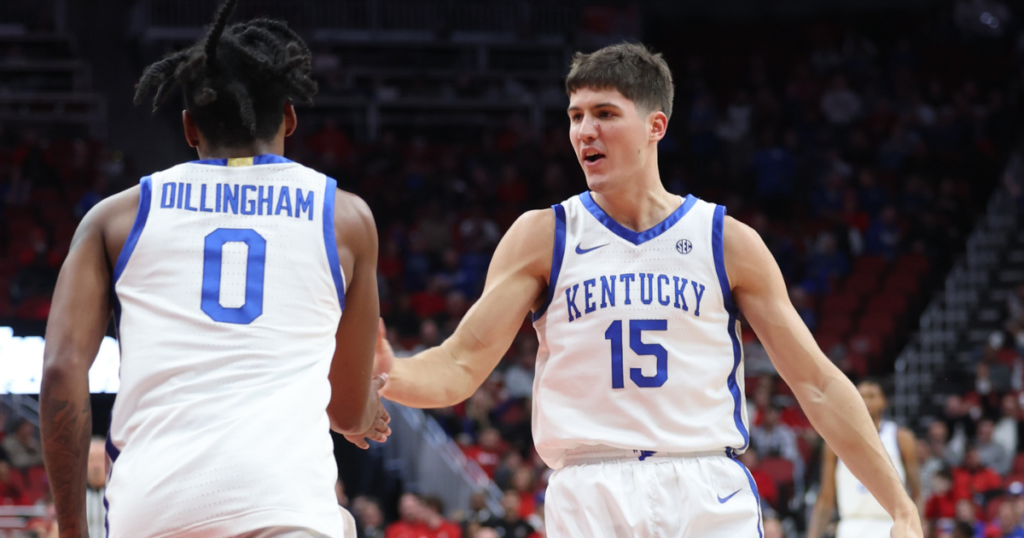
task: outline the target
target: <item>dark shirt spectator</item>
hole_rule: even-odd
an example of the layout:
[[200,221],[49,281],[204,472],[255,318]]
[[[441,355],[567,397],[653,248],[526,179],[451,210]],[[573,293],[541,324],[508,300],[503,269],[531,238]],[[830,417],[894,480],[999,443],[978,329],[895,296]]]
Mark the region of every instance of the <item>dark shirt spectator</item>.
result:
[[526,538],[534,533],[534,528],[519,516],[520,496],[518,492],[510,489],[506,491],[502,499],[502,506],[506,515],[502,518],[493,518],[485,523],[484,526],[494,528],[502,538]]

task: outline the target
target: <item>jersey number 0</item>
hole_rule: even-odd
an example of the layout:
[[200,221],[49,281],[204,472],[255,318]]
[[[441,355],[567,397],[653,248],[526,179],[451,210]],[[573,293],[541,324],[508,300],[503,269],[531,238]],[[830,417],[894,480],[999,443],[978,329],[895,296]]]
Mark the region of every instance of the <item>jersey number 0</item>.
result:
[[[266,246],[266,240],[253,229],[220,228],[206,236],[205,240],[201,308],[213,321],[237,324],[250,324],[263,313],[264,274]],[[248,250],[246,268],[245,297],[244,304],[239,307],[223,307],[220,301],[222,278],[223,246],[230,242],[246,243]]]

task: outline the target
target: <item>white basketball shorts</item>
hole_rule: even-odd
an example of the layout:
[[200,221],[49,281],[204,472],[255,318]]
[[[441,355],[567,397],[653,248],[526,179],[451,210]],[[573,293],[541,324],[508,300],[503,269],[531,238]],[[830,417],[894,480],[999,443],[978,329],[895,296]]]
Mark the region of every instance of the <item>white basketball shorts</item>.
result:
[[[310,529],[293,527],[273,527],[259,530],[241,535],[235,538],[328,538],[328,537],[316,531]],[[356,524],[353,516],[345,508],[338,506],[341,512],[344,520],[344,526],[340,535],[345,538],[357,538]]]
[[763,538],[758,494],[753,479],[741,463],[720,453],[693,455],[647,453],[587,447],[584,454],[578,448],[566,458],[567,465],[551,476],[545,499],[545,526],[548,538]]
[[893,520],[875,519],[866,519],[844,518],[839,521],[836,534],[836,538],[889,538],[893,524]]

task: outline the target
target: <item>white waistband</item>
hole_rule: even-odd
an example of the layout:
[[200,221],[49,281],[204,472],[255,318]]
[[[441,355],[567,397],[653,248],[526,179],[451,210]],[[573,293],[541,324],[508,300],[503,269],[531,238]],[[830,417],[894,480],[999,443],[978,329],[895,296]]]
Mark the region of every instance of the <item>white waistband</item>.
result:
[[642,461],[687,458],[716,457],[727,457],[725,450],[719,450],[699,452],[667,452],[623,449],[602,445],[587,445],[567,450],[564,457],[564,465],[574,465],[612,461]]

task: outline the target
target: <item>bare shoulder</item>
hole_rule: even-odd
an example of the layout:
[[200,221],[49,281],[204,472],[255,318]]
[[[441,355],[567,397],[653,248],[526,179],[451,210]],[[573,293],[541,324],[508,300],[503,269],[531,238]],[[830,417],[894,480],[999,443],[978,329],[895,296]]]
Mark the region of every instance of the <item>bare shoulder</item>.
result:
[[121,192],[105,198],[89,210],[78,226],[72,246],[91,237],[95,237],[101,240],[111,265],[114,265],[133,226],[138,213],[141,190],[140,186],[134,186]]
[[367,203],[357,195],[337,188],[335,194],[335,206],[334,215],[336,235],[339,246],[346,245],[354,247],[358,249],[362,246],[377,245],[376,225],[371,211]]
[[543,277],[546,283],[552,260],[555,237],[555,212],[550,209],[528,211],[521,215],[504,235],[495,254],[495,261],[520,269],[526,269],[530,274]]
[[742,287],[746,284],[761,281],[765,271],[771,267],[777,267],[772,255],[756,230],[732,217],[726,216],[723,225],[723,246],[724,260],[729,281],[733,288]]

